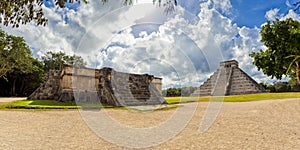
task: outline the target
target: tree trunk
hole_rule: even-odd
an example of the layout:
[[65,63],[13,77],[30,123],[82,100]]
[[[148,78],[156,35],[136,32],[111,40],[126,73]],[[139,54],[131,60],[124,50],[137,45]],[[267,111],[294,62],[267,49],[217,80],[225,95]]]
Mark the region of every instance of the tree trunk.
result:
[[12,89],[12,96],[17,96],[15,95],[16,83],[17,79],[15,78],[13,82]]
[[299,85],[300,83],[299,70],[299,66],[298,61],[295,62],[296,66],[296,78]]
[[23,96],[24,92],[24,78],[21,83],[21,85],[19,91],[20,92],[22,93],[20,93],[23,97],[24,95]]
[[0,78],[1,78],[8,72],[7,65],[3,64],[1,64],[0,71]]

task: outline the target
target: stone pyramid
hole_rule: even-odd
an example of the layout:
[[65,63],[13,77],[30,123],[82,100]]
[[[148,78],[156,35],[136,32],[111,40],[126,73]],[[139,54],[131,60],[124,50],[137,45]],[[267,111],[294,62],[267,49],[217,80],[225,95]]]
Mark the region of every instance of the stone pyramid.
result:
[[230,61],[221,62],[220,65],[219,69],[211,75],[209,79],[200,86],[200,88],[195,91],[190,95],[193,96],[213,96],[232,95],[249,94],[266,92],[265,91],[265,89],[261,86],[253,79],[249,76],[242,70],[238,67],[238,63],[235,59]]
[[61,70],[49,71],[46,82],[33,92],[28,98],[32,100],[56,100],[64,102],[96,103],[100,101],[101,103],[108,104],[115,106],[129,106],[152,105],[166,104],[161,92],[162,84],[162,78],[154,77],[153,75],[143,74],[137,74],[118,72],[111,68],[94,69],[88,68],[78,68],[66,65]]

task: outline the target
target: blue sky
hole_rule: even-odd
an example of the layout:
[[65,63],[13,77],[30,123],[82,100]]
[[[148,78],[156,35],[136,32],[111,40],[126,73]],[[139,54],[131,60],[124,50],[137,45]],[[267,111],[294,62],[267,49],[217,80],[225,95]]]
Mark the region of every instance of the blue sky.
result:
[[[230,0],[232,7],[232,13],[227,17],[231,17],[233,18],[233,22],[238,24],[239,26],[258,27],[262,24],[268,20],[265,16],[266,12],[272,9],[277,8],[279,9],[279,13],[283,13],[284,14],[288,13],[289,10],[294,8],[292,4],[296,2],[296,0],[274,0],[270,1],[258,0],[251,1],[247,0]],[[200,10],[198,6],[201,2],[205,2],[207,0],[200,0],[192,2],[182,0],[178,0],[178,4],[193,14],[198,14]],[[78,2],[73,4],[66,4],[67,7],[71,9],[76,10],[79,6]],[[52,0],[48,1],[48,2],[44,0],[46,6],[49,7],[54,7],[53,1]]]
[[266,76],[253,65],[249,54],[266,48],[260,41],[260,31],[261,27],[267,20],[291,18],[300,21],[299,13],[293,11],[292,5],[293,1],[277,0],[268,1],[258,0],[253,1],[247,0],[178,0],[178,6],[173,14],[168,16],[164,14],[164,9],[152,4],[152,0],[140,0],[133,6],[124,7],[120,1],[111,0],[104,5],[98,0],[90,0],[88,4],[70,5],[63,9],[58,9],[47,3],[43,9],[45,15],[50,20],[46,27],[37,26],[33,24],[21,25],[19,28],[3,27],[1,28],[7,32],[24,38],[32,50],[34,56],[39,57],[43,56],[47,51],[52,51],[56,52],[61,51],[71,55],[75,54],[83,57],[87,62],[89,67],[96,68],[111,67],[119,71],[138,73],[149,73],[163,78],[163,84],[164,88],[169,87],[192,86],[198,86],[206,80],[219,66],[219,62],[234,59],[238,61],[241,68],[258,82],[272,82],[276,80]]
[[[266,18],[266,12],[273,9],[279,9],[278,13],[281,14],[287,14],[290,10],[296,8],[291,4],[295,3],[296,0],[274,0],[270,1],[260,0],[230,0],[232,7],[230,14],[222,14],[230,18],[232,18],[233,23],[235,23],[240,27],[246,26],[251,28],[255,27],[259,27],[267,21],[268,21],[268,18]],[[196,15],[200,12],[200,8],[197,6],[202,2],[206,2],[206,0],[191,1],[187,1],[179,0],[178,3],[181,6],[189,12],[194,15]],[[142,29],[142,27],[140,27],[136,26],[136,30],[132,31],[135,33]],[[152,31],[158,27],[154,26],[153,28],[146,28],[150,31]]]
[[[231,14],[227,15],[228,17],[233,18],[233,22],[238,24],[238,26],[240,26],[255,27],[255,26],[259,27],[264,23],[268,20],[265,16],[266,12],[270,10],[275,8],[279,9],[279,13],[286,14],[287,14],[289,10],[295,8],[291,5],[297,0],[267,0],[269,1],[261,0],[230,0],[232,6],[232,10]],[[179,0],[178,3],[187,10],[192,13],[195,14],[199,13],[200,9],[197,5],[204,1],[205,2],[206,0],[191,1],[187,1]]]
[[290,8],[290,7],[286,5],[286,1],[284,0],[267,0],[269,1],[261,0],[231,0],[231,3],[233,7],[234,11],[233,17],[234,16],[235,17],[233,21],[239,25],[239,26],[243,26],[254,27],[254,26],[261,27],[259,26],[268,20],[265,17],[266,12],[272,9],[276,8],[280,9],[279,13],[283,13],[286,14]]

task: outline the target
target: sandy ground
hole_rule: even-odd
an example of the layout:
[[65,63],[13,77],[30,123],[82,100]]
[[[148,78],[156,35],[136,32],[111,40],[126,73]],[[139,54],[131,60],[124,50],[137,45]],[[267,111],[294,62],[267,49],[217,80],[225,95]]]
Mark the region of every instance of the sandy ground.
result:
[[21,100],[28,99],[25,97],[0,97],[0,103],[3,102],[11,102]]
[[[176,136],[170,140],[161,144],[148,148],[151,149],[300,149],[300,99],[287,99],[285,100],[277,100],[237,103],[224,103],[216,120],[206,133],[200,133],[198,129],[208,103],[200,102],[195,114],[187,126]],[[125,147],[121,147],[106,141],[102,138],[98,136],[89,128],[80,115],[79,111],[36,111],[32,110],[24,111],[19,110],[15,111],[8,110],[4,110],[0,112],[0,149],[126,149]],[[169,119],[176,110],[172,110],[145,112],[141,112],[129,110],[105,110],[106,113],[121,124],[132,127],[151,127]]]

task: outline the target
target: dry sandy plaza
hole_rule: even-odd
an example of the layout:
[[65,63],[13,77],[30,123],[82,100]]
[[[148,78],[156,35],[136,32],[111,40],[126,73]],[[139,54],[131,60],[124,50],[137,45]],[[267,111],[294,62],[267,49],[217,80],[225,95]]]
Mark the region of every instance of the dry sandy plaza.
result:
[[[300,149],[300,98],[296,99],[272,100],[263,101],[247,102],[223,103],[215,120],[207,131],[203,133],[199,132],[199,127],[207,109],[209,102],[204,102],[184,104],[177,108],[173,109],[154,111],[138,111],[131,109],[109,109],[101,110],[113,120],[123,127],[138,129],[152,129],[175,117],[181,118],[179,117],[185,117],[184,114],[174,115],[178,109],[185,108],[193,105],[197,105],[196,109],[191,119],[176,135],[158,143],[154,142],[149,144],[146,149]],[[138,145],[145,139],[150,137],[142,137],[134,142],[127,145],[120,141],[128,141],[135,136],[135,133],[124,135],[121,131],[110,131],[112,125],[108,124],[100,129],[88,123],[88,119],[78,110],[45,110],[0,110],[0,124],[1,128],[0,137],[0,149],[126,149],[134,147],[141,148],[144,144]],[[166,138],[160,134],[172,134],[172,130],[176,130],[178,125],[174,125],[175,128],[169,127],[164,129],[166,132],[151,134],[150,139]],[[106,135],[115,134],[114,137],[120,139],[113,142],[97,133],[100,130],[105,131]],[[87,114],[96,114],[96,111],[86,111]],[[97,119],[101,121],[99,115]]]

